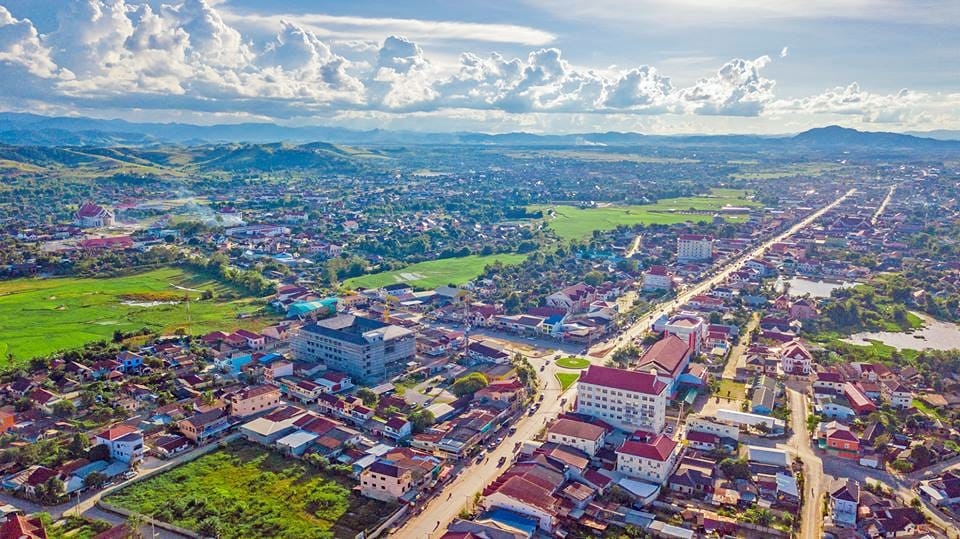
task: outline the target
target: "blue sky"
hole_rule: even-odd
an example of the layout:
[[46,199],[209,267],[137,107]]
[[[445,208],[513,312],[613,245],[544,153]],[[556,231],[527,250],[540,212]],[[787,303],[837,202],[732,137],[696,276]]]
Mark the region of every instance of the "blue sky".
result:
[[788,133],[831,123],[869,130],[914,131],[960,128],[960,3],[956,0],[588,0],[539,0],[476,2],[425,0],[390,1],[134,0],[0,0],[0,79],[19,83],[0,85],[0,110],[158,121],[213,123],[248,121],[441,131],[481,131],[582,132],[615,130],[654,133]]

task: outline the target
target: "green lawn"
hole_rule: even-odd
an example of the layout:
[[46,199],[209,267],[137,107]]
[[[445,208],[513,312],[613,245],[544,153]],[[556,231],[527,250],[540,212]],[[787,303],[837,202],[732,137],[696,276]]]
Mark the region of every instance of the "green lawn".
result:
[[[222,283],[176,268],[166,268],[129,276],[99,279],[75,278],[39,279],[22,279],[0,282],[0,350],[3,354],[12,353],[18,362],[59,350],[79,347],[89,342],[111,339],[115,330],[132,331],[146,327],[155,332],[171,332],[182,327],[192,333],[202,333],[218,329],[230,330],[239,327],[257,327],[264,323],[259,319],[237,320],[237,314],[255,312],[258,308],[251,299],[217,299],[222,295],[239,296],[236,292]],[[186,303],[165,304],[149,307],[122,304],[127,300],[141,301],[149,299],[182,300],[184,294],[190,294],[189,317]],[[199,290],[212,290],[215,296],[212,300],[198,301],[199,293],[174,289],[173,285]]]
[[[558,236],[564,239],[579,239],[591,235],[594,230],[612,230],[621,225],[648,224],[676,224],[686,222],[712,222],[712,215],[681,213],[689,210],[704,211],[715,211],[726,205],[756,207],[761,204],[743,197],[745,191],[732,189],[713,189],[710,195],[659,200],[656,204],[590,208],[581,208],[565,205],[557,206],[537,205],[528,207],[530,211],[540,210],[546,212],[550,209],[555,210],[555,217],[546,220]],[[726,216],[729,221],[743,221],[743,215]]]
[[560,367],[570,369],[586,369],[591,363],[587,360],[582,358],[576,357],[571,356],[558,359],[555,363]]
[[556,373],[556,377],[561,385],[562,391],[565,391],[577,381],[580,376],[580,373]]
[[745,385],[736,381],[727,379],[721,379],[719,385],[719,390],[716,396],[731,399],[739,402],[746,398],[745,389]]
[[139,483],[133,484],[108,497],[107,502],[129,509],[208,535],[210,526],[217,523],[221,539],[265,537],[295,539],[353,537],[365,529],[372,527],[390,512],[387,504],[350,492],[355,482],[340,476],[321,473],[300,461],[289,459],[263,448],[245,443],[236,443]]
[[520,254],[497,254],[487,256],[473,255],[464,257],[443,259],[423,262],[407,266],[401,269],[378,273],[352,278],[345,281],[345,285],[352,288],[376,288],[395,283],[407,283],[419,289],[427,290],[451,284],[458,285],[469,281],[480,275],[485,267],[497,260],[506,265],[520,264],[528,255]]

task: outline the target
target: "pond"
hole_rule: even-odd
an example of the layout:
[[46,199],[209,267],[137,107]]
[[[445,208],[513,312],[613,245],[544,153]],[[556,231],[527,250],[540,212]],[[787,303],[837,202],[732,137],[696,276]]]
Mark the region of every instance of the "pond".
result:
[[919,313],[915,313],[924,320],[924,327],[911,333],[901,332],[864,332],[852,335],[842,341],[857,345],[867,345],[869,340],[877,341],[900,350],[907,349],[920,350],[924,349],[945,350],[960,349],[960,325],[952,323],[940,321]]
[[[792,297],[797,297],[804,296],[808,294],[812,297],[819,298],[825,298],[830,297],[832,291],[839,288],[845,288],[855,286],[859,283],[854,282],[838,281],[815,281],[799,277],[793,277],[785,282],[789,285],[788,294]],[[781,291],[784,283],[781,279],[775,285]]]

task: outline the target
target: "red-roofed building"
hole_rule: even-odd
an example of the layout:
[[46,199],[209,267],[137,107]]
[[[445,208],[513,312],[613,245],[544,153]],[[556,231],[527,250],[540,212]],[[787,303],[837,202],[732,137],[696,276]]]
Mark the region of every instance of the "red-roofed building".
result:
[[666,267],[661,265],[652,265],[643,275],[643,281],[642,288],[644,291],[663,290],[672,290],[673,286],[673,277],[668,271]]
[[47,534],[40,518],[29,518],[19,513],[8,518],[9,519],[0,526],[0,539],[47,539]]
[[243,418],[275,408],[279,406],[281,402],[281,392],[279,388],[273,385],[263,384],[248,387],[230,394],[224,397],[229,406],[229,412],[232,417],[238,417]]
[[112,211],[89,202],[86,202],[80,206],[74,216],[74,223],[81,228],[108,227],[115,223],[115,218]]
[[684,234],[677,237],[677,258],[681,261],[691,261],[710,260],[713,256],[714,241],[712,237],[703,235],[688,234]]
[[598,450],[603,446],[607,430],[598,425],[570,419],[559,419],[547,430],[547,441],[576,448],[591,456],[595,456]]
[[557,524],[557,517],[560,507],[560,501],[553,496],[553,492],[528,480],[524,477],[516,475],[507,479],[494,490],[486,494],[481,502],[486,509],[501,508],[516,512],[537,519],[540,529],[551,533]]
[[668,392],[673,395],[679,377],[687,367],[691,358],[693,350],[687,342],[673,334],[669,334],[652,345],[640,358],[637,369],[643,372],[651,372],[655,370],[659,379],[668,386]]
[[812,369],[812,355],[800,341],[793,341],[783,346],[780,352],[781,368],[785,374],[800,375],[808,375]]
[[578,393],[575,412],[597,418],[624,430],[643,429],[659,433],[663,429],[665,421],[665,411],[668,397],[667,384],[661,381],[655,373],[641,372],[591,365],[578,381]]
[[679,452],[679,445],[669,437],[662,435],[658,435],[648,441],[627,440],[616,452],[617,456],[617,471],[633,477],[661,485],[663,485],[673,472]]
[[581,282],[550,295],[546,299],[547,306],[565,310],[569,313],[575,313],[584,312],[596,299],[596,289],[593,287]]
[[858,415],[866,415],[876,410],[878,408],[861,389],[853,383],[848,382],[843,385],[844,396],[848,399],[851,408]]
[[97,251],[130,249],[134,247],[134,242],[130,236],[113,236],[115,237],[94,238],[82,240],[77,244],[81,249]]
[[136,428],[126,425],[121,424],[106,430],[96,435],[94,445],[106,445],[109,449],[110,458],[124,462],[131,463],[139,462],[143,460],[144,450],[144,443],[143,432]]

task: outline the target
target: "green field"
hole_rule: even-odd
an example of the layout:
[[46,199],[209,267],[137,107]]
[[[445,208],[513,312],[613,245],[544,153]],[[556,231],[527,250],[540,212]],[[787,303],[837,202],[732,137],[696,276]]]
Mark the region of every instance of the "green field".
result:
[[757,180],[774,179],[798,176],[808,176],[815,177],[820,176],[826,173],[838,171],[844,167],[840,164],[827,162],[819,163],[815,162],[811,163],[796,163],[784,166],[766,167],[755,162],[732,163],[751,166],[742,166],[739,172],[729,175],[732,179]]
[[260,447],[245,443],[237,443],[208,454],[164,473],[126,487],[107,497],[109,503],[196,531],[205,536],[216,536],[223,539],[265,537],[297,539],[351,537],[374,525],[388,514],[387,504],[351,492],[354,482],[338,475],[322,473],[300,461],[292,460]]
[[[22,279],[0,282],[0,353],[4,359],[9,352],[19,362],[64,349],[77,348],[89,342],[112,339],[115,330],[131,332],[145,327],[160,333],[171,333],[182,327],[190,333],[198,334],[218,329],[229,330],[241,327],[257,327],[263,324],[262,320],[252,319],[237,320],[239,313],[252,313],[258,310],[252,299],[217,299],[222,295],[239,296],[232,288],[217,281],[175,268],[165,268],[131,276],[97,279],[80,278]],[[124,301],[143,301],[151,298],[179,302],[152,306],[124,305]],[[211,290],[215,299],[198,301],[199,293],[175,289],[173,285],[198,290]],[[188,318],[188,305],[182,301],[185,293],[190,295]]]
[[555,363],[560,367],[570,369],[586,369],[591,363],[587,360],[582,358],[576,357],[571,356],[558,359]]
[[561,385],[561,390],[565,391],[577,381],[580,376],[580,373],[556,373],[556,377]]
[[[546,212],[550,209],[555,210],[555,217],[546,220],[558,236],[564,239],[580,239],[590,236],[594,230],[614,230],[618,225],[653,224],[676,224],[689,221],[696,222],[710,222],[713,215],[682,213],[688,211],[715,211],[727,205],[757,207],[761,205],[757,202],[743,198],[744,191],[731,189],[714,189],[709,196],[684,197],[660,200],[656,204],[589,208],[581,208],[565,205],[556,206],[536,205],[528,207],[529,212],[540,210]],[[726,216],[727,221],[737,222],[744,219],[743,215]]]
[[737,401],[741,401],[746,398],[745,385],[730,379],[721,379],[719,382],[719,388],[716,396],[726,399]]
[[347,286],[353,288],[376,288],[395,283],[407,283],[419,289],[427,290],[451,284],[460,285],[473,279],[481,274],[485,266],[497,261],[507,265],[520,264],[528,255],[518,254],[496,254],[487,256],[473,255],[457,258],[452,258],[428,261],[407,266],[401,269],[367,275],[348,279],[343,283]]

